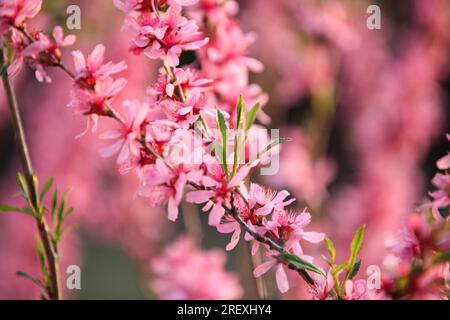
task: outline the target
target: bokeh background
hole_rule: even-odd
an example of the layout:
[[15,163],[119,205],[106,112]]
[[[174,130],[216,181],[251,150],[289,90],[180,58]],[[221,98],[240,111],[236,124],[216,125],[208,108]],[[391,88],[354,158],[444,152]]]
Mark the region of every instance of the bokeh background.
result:
[[[277,1],[241,0],[238,18],[245,32],[253,32],[258,37],[250,52],[265,64],[264,72],[252,76],[252,82],[260,84],[270,97],[264,111],[272,117],[269,127],[282,129],[282,135],[295,139],[281,149],[280,171],[278,175],[254,179],[265,185],[289,190],[298,199],[297,208],[307,206],[313,215],[313,229],[325,231],[337,244],[340,258],[344,259],[353,233],[360,224],[368,225],[363,251],[364,265],[381,264],[385,253],[384,241],[402,226],[405,218],[426,195],[431,186],[429,182],[435,171],[435,161],[450,149],[444,134],[450,131],[449,111],[450,99],[450,2],[446,0],[357,1],[353,0],[281,0]],[[150,208],[145,199],[136,195],[138,180],[132,175],[118,175],[113,160],[99,157],[98,150],[105,144],[95,135],[88,134],[79,139],[73,138],[85,129],[84,119],[74,116],[68,108],[70,81],[56,69],[51,74],[53,84],[38,84],[29,70],[24,69],[13,79],[23,116],[32,159],[41,180],[54,176],[59,189],[71,188],[70,204],[76,209],[69,222],[77,227],[62,242],[62,267],[76,263],[82,269],[82,289],[65,292],[67,297],[87,299],[137,299],[158,298],[152,288],[152,260],[185,230],[182,221],[168,222],[164,208]],[[66,9],[72,3],[81,7],[81,30],[71,31],[79,38],[74,47],[89,53],[98,42],[107,46],[107,60],[126,60],[129,67],[124,73],[129,83],[118,99],[145,97],[145,88],[155,80],[159,65],[150,59],[135,57],[127,52],[128,40],[126,33],[120,32],[123,16],[110,1],[44,1],[43,11],[32,24],[47,31],[55,24],[65,25]],[[35,227],[30,217],[14,214],[0,214],[0,299],[36,298],[38,291],[30,282],[15,275],[17,270],[38,274],[38,258],[34,247]],[[14,174],[20,169],[4,94],[1,90],[0,101],[0,203],[19,203]],[[235,250],[227,254],[226,268],[238,276],[244,298],[256,298],[247,245],[242,241]],[[208,226],[201,215],[204,236],[200,244],[203,249],[224,248],[229,239]],[[368,30],[366,9],[372,3],[382,8],[381,30]],[[304,298],[304,287],[299,282],[284,298]],[[266,277],[270,298],[278,297],[270,275]],[[325,252],[318,246],[306,249],[318,257]],[[65,50],[66,62],[71,68],[70,51]],[[196,211],[191,207],[184,205],[181,210]],[[209,270],[190,270],[205,273]]]

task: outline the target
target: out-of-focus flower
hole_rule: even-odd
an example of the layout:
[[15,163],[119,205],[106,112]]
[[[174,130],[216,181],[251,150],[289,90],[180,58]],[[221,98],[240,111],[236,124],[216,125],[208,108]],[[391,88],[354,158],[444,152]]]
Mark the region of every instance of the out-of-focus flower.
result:
[[184,299],[188,300],[213,299],[237,299],[241,297],[242,293],[242,289],[236,276],[224,270],[225,256],[221,251],[217,250],[202,251],[196,248],[190,238],[183,236],[165,250],[164,254],[152,260],[151,267],[154,277],[151,283],[151,287],[160,298],[165,299]]
[[17,27],[22,27],[27,20],[36,16],[41,9],[42,4],[42,0],[3,0],[0,4],[0,36],[12,26]]
[[362,279],[354,281],[350,280],[346,280],[345,283],[345,292],[344,299],[347,300],[361,300],[365,299],[366,289],[366,281]]

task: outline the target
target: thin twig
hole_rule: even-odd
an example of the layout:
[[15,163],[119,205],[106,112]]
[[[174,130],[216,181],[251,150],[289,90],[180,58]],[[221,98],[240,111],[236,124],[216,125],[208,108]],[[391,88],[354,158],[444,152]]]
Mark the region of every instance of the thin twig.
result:
[[[17,145],[21,162],[30,196],[30,201],[35,208],[38,208],[38,203],[36,186],[33,180],[33,169],[24,132],[21,116],[16,97],[6,68],[2,75],[3,83],[7,97],[8,105],[10,112]],[[44,217],[35,217],[37,224],[39,236],[44,248],[44,252],[49,273],[50,286],[48,294],[50,299],[57,300],[61,299],[61,292],[58,257],[56,249],[52,243],[47,224]],[[4,52],[0,49],[0,66],[5,64]]]

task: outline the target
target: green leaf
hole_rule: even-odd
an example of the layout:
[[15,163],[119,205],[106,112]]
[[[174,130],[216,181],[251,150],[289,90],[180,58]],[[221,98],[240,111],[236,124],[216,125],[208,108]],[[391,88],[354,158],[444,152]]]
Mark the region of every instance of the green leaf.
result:
[[243,100],[242,95],[240,95],[238,99],[237,105],[236,110],[237,108],[237,119],[236,128],[239,129],[241,128],[242,124],[243,116],[245,109],[245,104]]
[[19,172],[17,175],[17,181],[22,191],[23,195],[27,201],[28,199],[29,201],[29,193],[27,184],[24,176]]
[[314,272],[323,276],[326,277],[326,276],[318,267],[311,263],[305,260],[304,260],[297,256],[293,254],[285,252],[286,253],[282,253],[280,257],[284,260],[291,264],[296,268],[302,270],[308,270]]
[[7,64],[2,64],[0,67],[0,76],[2,76],[7,72],[8,66]]
[[445,263],[450,261],[450,251],[446,251],[448,252],[442,252],[438,254],[434,257],[433,262],[434,264],[438,264]]
[[47,270],[46,261],[43,244],[39,238],[36,238],[35,243],[37,251],[39,258],[40,265],[42,274],[44,279],[44,283],[46,283],[47,282],[48,274]]
[[347,262],[343,262],[345,263],[338,264],[332,271],[333,276],[334,275],[338,275],[339,273],[347,267]]
[[334,265],[336,256],[336,251],[333,243],[330,238],[326,238],[325,241],[326,247],[330,255],[330,262],[333,266]]
[[356,276],[360,268],[361,264],[361,259],[357,261],[353,266],[350,272],[349,273],[347,278],[351,280],[352,279]]
[[245,131],[247,132],[253,124],[256,118],[256,116],[260,108],[260,104],[258,103],[256,103],[250,110],[247,115],[246,120]]
[[273,148],[278,145],[283,143],[292,141],[292,139],[290,138],[279,138],[273,141],[272,142],[272,143],[267,146],[262,150],[252,159],[251,159],[250,163],[252,163],[258,159],[260,159],[264,154],[268,152]]
[[[37,203],[38,209],[40,206],[40,200],[38,192],[39,188],[39,180],[35,172],[34,174],[33,172],[32,177],[32,181],[34,189],[33,191],[34,193],[34,198],[38,204]],[[41,212],[40,214],[42,214]]]
[[57,206],[58,204],[58,196],[59,190],[56,188],[54,192],[53,192],[51,204],[51,215],[54,223],[56,222],[55,220],[56,214],[55,216]]
[[245,145],[245,135],[243,131],[242,124],[243,116],[245,108],[245,104],[243,100],[241,94],[238,99],[237,107],[237,120],[235,134],[234,144],[233,167],[231,177],[235,176],[239,162],[241,158],[240,155],[242,155]]
[[53,184],[55,178],[51,177],[45,183],[42,189],[40,196],[40,201],[44,201],[43,200]]
[[355,263],[357,259],[357,257],[359,253],[363,243],[364,235],[365,225],[361,225],[358,229],[355,233],[355,234],[351,243],[350,252],[350,257],[347,263],[347,270],[350,271]]
[[38,278],[27,273],[22,271],[17,271],[16,274],[18,276],[26,278],[30,280],[34,283],[40,287],[45,290],[46,289],[44,283],[39,279]]
[[23,209],[22,209],[15,207],[4,204],[0,204],[0,212],[23,212]]
[[222,146],[221,160],[226,176],[228,177],[227,155],[228,143],[228,129],[223,113],[219,110],[217,110],[217,121],[221,136],[222,144],[221,148]]

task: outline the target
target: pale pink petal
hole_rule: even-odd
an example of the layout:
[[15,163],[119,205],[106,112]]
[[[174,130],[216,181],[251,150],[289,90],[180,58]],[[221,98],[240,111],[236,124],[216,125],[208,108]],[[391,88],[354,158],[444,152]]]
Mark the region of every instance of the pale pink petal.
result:
[[107,147],[103,148],[99,150],[99,155],[102,157],[109,157],[113,155],[118,152],[118,150],[122,147],[123,143],[123,140],[120,140]]
[[229,223],[224,223],[216,226],[216,228],[219,233],[223,233],[225,234],[233,232],[236,228],[238,226],[236,222],[227,222]]
[[102,44],[98,44],[94,49],[91,54],[88,55],[88,67],[94,70],[98,69],[102,64],[105,50],[105,48]]
[[221,223],[220,222],[225,212],[225,211],[221,204],[215,203],[209,215],[208,222],[209,225],[212,226],[216,226]]
[[252,168],[253,167],[249,165],[245,165],[241,167],[233,178],[232,178],[228,184],[228,188],[232,188],[236,186],[242,182],[248,175],[250,171]]
[[238,243],[240,238],[240,234],[241,232],[240,228],[236,228],[232,236],[230,243],[226,246],[226,250],[229,251],[235,248]]
[[196,191],[192,191],[186,194],[186,201],[190,202],[191,203],[197,203],[197,204],[206,202],[207,201],[215,195],[216,194],[212,191],[203,190],[200,190]]
[[76,39],[77,39],[75,35],[68,35],[68,36],[64,38],[63,43],[62,41],[61,46],[69,46],[73,45],[76,41]]
[[324,233],[312,232],[303,232],[302,234],[302,238],[308,242],[317,243],[321,242],[325,238],[325,234]]
[[63,43],[63,30],[61,26],[55,26],[53,30],[52,34],[57,44],[60,45]]
[[284,269],[282,264],[279,264],[276,271],[276,278],[277,286],[280,292],[283,293],[287,292],[289,289],[289,285],[286,273]]
[[168,216],[169,220],[174,221],[177,219],[178,215],[178,207],[173,197],[170,197],[168,201]]
[[254,277],[257,278],[264,274],[271,268],[275,265],[277,264],[277,262],[274,258],[270,260],[263,263],[257,267],[255,269],[253,272]]
[[75,68],[77,73],[79,73],[85,70],[86,68],[86,62],[84,56],[81,51],[77,50],[72,52],[73,59]]
[[445,170],[450,168],[450,154],[448,154],[437,161],[437,167],[441,170]]
[[99,134],[99,139],[106,140],[116,139],[122,136],[122,135],[121,131],[117,130],[110,130],[105,132],[100,135]]

